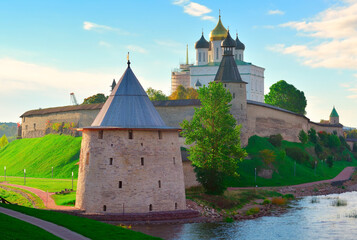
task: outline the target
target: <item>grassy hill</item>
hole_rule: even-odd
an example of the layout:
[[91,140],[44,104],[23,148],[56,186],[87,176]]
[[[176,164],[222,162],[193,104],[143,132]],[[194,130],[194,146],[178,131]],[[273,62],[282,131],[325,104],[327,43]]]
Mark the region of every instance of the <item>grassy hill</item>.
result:
[[[357,161],[351,152],[346,149],[345,148],[334,152],[326,148],[325,150],[330,155],[334,154],[336,159],[349,155],[349,161],[343,160],[341,159],[333,161],[333,167],[329,167],[325,160],[319,159],[314,150],[315,145],[313,143],[309,142],[305,144],[283,141],[280,147],[276,147],[269,142],[268,138],[254,136],[250,138],[249,143],[246,149],[249,155],[249,159],[246,159],[239,164],[238,172],[240,176],[239,178],[227,177],[226,182],[227,186],[236,187],[255,186],[255,184],[259,186],[276,186],[291,185],[322,180],[334,178],[337,175],[347,166],[357,166]],[[304,163],[296,162],[296,176],[294,176],[294,170],[295,160],[286,154],[286,148],[290,148],[299,148],[308,156],[308,160]],[[263,161],[260,152],[265,149],[272,151],[275,156],[275,160],[270,165]],[[257,173],[263,169],[273,170],[272,178],[268,179],[257,176],[255,183],[255,168],[257,168]],[[316,175],[314,167],[315,161],[317,162]]]
[[41,138],[24,139],[16,140],[10,143],[5,147],[0,150],[0,175],[4,175],[4,166],[6,166],[6,174],[9,176],[17,176],[22,177],[24,174],[23,169],[26,169],[26,177],[33,177],[50,178],[52,173],[52,167],[54,167],[53,178],[70,178],[73,170],[75,178],[77,178],[78,172],[78,165],[74,165],[79,161],[79,156],[82,138],[62,135],[47,135]]

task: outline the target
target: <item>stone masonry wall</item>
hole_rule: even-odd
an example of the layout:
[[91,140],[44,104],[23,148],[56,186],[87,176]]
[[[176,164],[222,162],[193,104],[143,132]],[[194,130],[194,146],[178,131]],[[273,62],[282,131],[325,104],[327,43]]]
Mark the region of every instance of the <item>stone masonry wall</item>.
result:
[[179,142],[177,131],[162,131],[162,139],[159,139],[159,135],[158,131],[141,131],[133,129],[133,139],[128,139],[128,130],[104,130],[103,135],[103,139],[98,139],[99,135],[99,130],[84,130],[81,151],[79,169],[79,176],[77,186],[77,194],[76,207],[84,210],[89,213],[142,213],[150,211],[150,204],[152,207],[152,211],[165,211],[182,210],[186,208],[183,172]]

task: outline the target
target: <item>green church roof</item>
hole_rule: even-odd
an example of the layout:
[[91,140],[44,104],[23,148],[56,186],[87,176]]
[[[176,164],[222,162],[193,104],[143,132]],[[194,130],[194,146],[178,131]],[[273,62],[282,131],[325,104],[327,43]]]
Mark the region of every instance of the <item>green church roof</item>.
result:
[[330,117],[339,117],[339,116],[334,106],[333,109],[330,115]]

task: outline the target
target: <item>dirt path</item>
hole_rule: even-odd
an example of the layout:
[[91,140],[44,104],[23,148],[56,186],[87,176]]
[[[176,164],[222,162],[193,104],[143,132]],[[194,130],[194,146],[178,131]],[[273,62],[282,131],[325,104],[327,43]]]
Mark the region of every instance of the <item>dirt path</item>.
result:
[[5,183],[1,183],[1,185],[6,185],[15,187],[27,190],[39,196],[44,203],[45,207],[49,209],[60,210],[77,210],[75,207],[65,206],[56,205],[55,201],[52,199],[51,195],[53,195],[53,193],[48,193],[39,189],[34,188],[20,185],[11,184]]
[[6,208],[0,207],[0,212],[7,215],[21,220],[27,222],[31,224],[39,227],[53,234],[54,235],[66,240],[89,240],[89,238],[84,237],[84,236],[72,231],[68,229],[50,222],[45,221],[28,215],[23,214],[19,212],[11,210]]
[[[325,183],[329,183],[346,181],[350,179],[352,175],[356,168],[354,167],[347,167],[341,171],[335,178],[331,179],[313,182],[295,185],[285,186],[278,186],[281,187],[292,187],[296,188],[309,187],[320,184]],[[228,190],[251,189],[256,189],[253,187],[229,187]],[[260,187],[263,188],[273,188],[271,187]]]

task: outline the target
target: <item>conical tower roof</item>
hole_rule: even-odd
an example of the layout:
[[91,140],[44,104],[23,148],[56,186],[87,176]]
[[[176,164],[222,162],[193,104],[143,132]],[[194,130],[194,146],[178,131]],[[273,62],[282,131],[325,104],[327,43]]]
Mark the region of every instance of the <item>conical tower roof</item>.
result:
[[128,67],[108,98],[92,124],[90,128],[109,128],[152,129],[174,129],[166,125],[150,100],[148,96],[133,72],[130,67],[130,63],[128,60]]
[[330,115],[330,117],[339,117],[339,116],[334,106],[333,109]]

